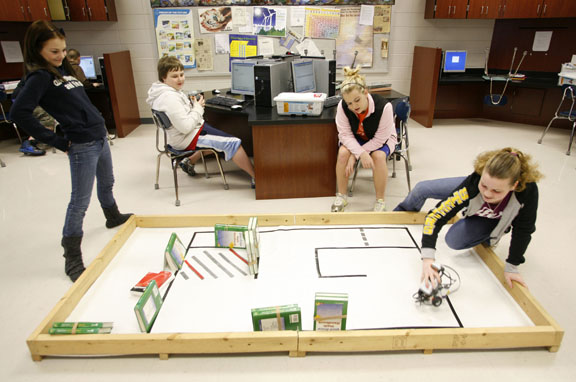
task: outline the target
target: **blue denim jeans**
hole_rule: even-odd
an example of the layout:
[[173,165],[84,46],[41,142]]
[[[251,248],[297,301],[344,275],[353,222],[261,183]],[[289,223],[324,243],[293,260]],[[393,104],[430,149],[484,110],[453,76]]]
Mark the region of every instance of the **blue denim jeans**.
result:
[[97,195],[102,208],[109,208],[115,206],[115,200],[112,192],[114,181],[112,161],[110,149],[107,139],[105,137],[98,140],[86,143],[72,143],[68,151],[68,155],[70,164],[71,182],[71,198],[67,210],[63,232],[63,236],[67,237],[83,235],[83,221],[85,214],[90,202],[95,178],[97,181]]
[[[497,224],[499,220],[473,216],[471,216],[460,220],[456,223],[452,225],[446,234],[445,239],[448,246],[453,249],[459,250],[473,247],[489,240],[490,234]],[[444,178],[419,182],[412,190],[409,194],[393,211],[420,211],[427,199],[431,199],[444,200],[464,181],[465,177],[455,177],[453,178]]]

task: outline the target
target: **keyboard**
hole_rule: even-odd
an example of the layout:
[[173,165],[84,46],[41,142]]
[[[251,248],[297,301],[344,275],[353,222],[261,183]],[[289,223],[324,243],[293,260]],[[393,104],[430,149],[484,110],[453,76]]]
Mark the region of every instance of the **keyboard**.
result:
[[340,95],[334,95],[336,96],[327,97],[324,102],[324,108],[329,108],[337,105],[342,98]]
[[240,105],[244,102],[243,101],[235,98],[222,96],[216,96],[205,100],[205,103],[211,105],[216,105],[221,106],[230,107],[234,105]]

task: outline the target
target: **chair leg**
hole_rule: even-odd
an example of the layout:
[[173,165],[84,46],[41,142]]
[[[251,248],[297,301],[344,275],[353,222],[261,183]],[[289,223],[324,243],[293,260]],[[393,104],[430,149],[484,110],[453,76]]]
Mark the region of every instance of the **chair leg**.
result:
[[180,206],[180,203],[178,191],[178,184],[177,173],[179,165],[180,160],[172,160],[173,175],[174,179],[175,193],[176,197],[175,204],[176,206]]
[[360,162],[358,160],[355,166],[354,171],[354,172],[351,184],[348,191],[348,196],[351,197],[353,196],[354,187],[355,187],[356,178],[358,173],[359,165]]
[[542,135],[538,141],[538,144],[541,144],[545,135],[550,127],[552,123],[558,117],[553,117],[555,118],[552,118],[547,126],[543,132]]
[[203,151],[201,150],[200,149],[200,153],[202,161],[204,166],[205,178],[209,178],[209,175],[206,162]]
[[155,188],[155,189],[159,189],[159,176],[160,164],[161,156],[165,153],[161,152],[160,152],[157,157],[156,177]]
[[6,167],[6,163],[3,161],[1,157],[0,158],[0,166],[2,167]]
[[410,172],[410,163],[408,158],[403,156],[402,156],[404,160],[406,169],[406,174],[408,186],[409,192],[411,191],[411,187]]
[[573,142],[576,125],[576,121],[575,121],[572,128],[570,138],[568,149],[566,153],[566,155],[570,155],[571,151],[571,147]]
[[393,166],[391,178],[395,178],[396,176],[396,170],[395,166],[397,157],[398,159],[397,153],[393,153],[390,157],[391,161],[392,159]]
[[222,179],[224,185],[224,189],[227,190],[229,189],[229,185],[227,183],[223,169],[221,164],[220,157],[219,157],[217,152],[214,152],[215,158],[216,158],[216,162],[218,166]]
[[23,140],[20,134],[16,124],[14,123],[12,123],[13,126],[15,130],[19,140],[20,144],[24,143],[23,142]]

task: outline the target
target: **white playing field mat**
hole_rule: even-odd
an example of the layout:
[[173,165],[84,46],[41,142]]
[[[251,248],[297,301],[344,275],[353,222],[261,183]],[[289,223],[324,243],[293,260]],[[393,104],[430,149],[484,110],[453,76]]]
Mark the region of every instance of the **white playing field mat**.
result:
[[146,272],[157,272],[163,269],[165,248],[171,233],[176,232],[184,244],[189,247],[186,258],[195,271],[185,264],[170,287],[152,331],[157,333],[190,332],[239,332],[252,331],[251,308],[295,304],[301,307],[303,330],[312,330],[315,292],[348,293],[347,329],[423,328],[428,327],[500,327],[533,326],[531,322],[473,250],[454,251],[447,248],[441,235],[438,241],[437,261],[455,269],[461,277],[461,288],[438,307],[414,303],[413,295],[420,285],[421,260],[419,250],[422,225],[405,226],[393,225],[365,226],[304,226],[260,227],[260,252],[259,273],[256,279],[249,275],[245,251],[241,249],[214,248],[214,227],[170,228],[137,228],[108,267],[85,295],[67,321],[114,321],[113,333],[138,333],[139,329],[133,309],[139,297],[129,290]]

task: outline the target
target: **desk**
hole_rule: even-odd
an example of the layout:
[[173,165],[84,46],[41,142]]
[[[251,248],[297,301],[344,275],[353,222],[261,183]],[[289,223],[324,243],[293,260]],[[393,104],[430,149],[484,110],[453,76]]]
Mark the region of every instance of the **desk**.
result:
[[[241,138],[248,155],[253,156],[256,176],[256,199],[270,199],[333,196],[336,189],[335,169],[338,149],[338,140],[335,119],[337,107],[325,109],[319,117],[285,116],[278,115],[276,108],[255,107],[253,103],[247,105],[240,111],[233,111],[228,108],[206,104],[204,119],[217,128]],[[392,101],[407,96],[392,90],[387,92],[377,93]],[[207,92],[204,97],[209,98],[215,96]]]

